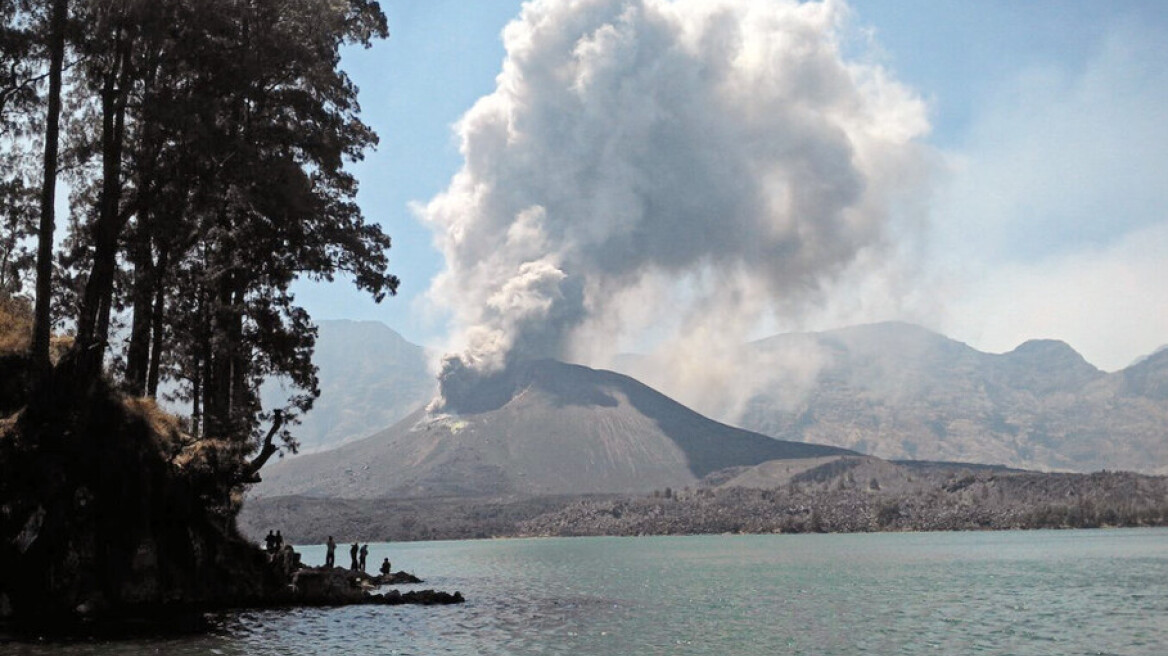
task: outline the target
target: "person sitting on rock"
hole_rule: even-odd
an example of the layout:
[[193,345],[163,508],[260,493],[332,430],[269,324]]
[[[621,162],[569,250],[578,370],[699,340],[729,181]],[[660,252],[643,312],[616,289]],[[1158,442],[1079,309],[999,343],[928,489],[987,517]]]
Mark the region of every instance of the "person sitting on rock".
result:
[[388,576],[391,571],[391,564],[388,558],[385,558],[383,562],[380,567],[380,573],[384,576]]
[[365,572],[368,552],[368,544],[361,546],[359,553],[359,563],[361,572]]
[[336,544],[331,534],[328,538],[326,548],[326,559],[325,566],[331,568],[335,566],[335,556]]
[[357,571],[359,564],[358,557],[359,547],[358,543],[354,542],[350,548],[351,560],[351,571]]

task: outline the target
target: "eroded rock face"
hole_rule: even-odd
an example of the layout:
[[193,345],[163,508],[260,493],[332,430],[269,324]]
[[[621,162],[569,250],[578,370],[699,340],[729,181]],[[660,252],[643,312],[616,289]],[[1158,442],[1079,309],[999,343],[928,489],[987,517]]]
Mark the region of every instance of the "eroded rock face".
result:
[[27,394],[28,404],[0,424],[0,618],[36,625],[50,632],[69,632],[76,626],[144,619],[165,619],[214,609],[322,604],[379,603],[445,603],[446,593],[400,595],[389,601],[375,594],[371,577],[338,569],[323,572],[303,569],[291,546],[269,556],[240,535],[235,525],[239,491],[229,451],[222,457],[212,448],[186,459],[183,446],[161,431],[135,404],[99,384],[81,391],[61,366],[44,383]]
[[339,605],[361,603],[370,593],[374,586],[368,583],[368,577],[360,577],[354,572],[338,567],[328,568],[303,568],[292,576],[292,585],[294,601],[309,605]]
[[285,581],[261,551],[238,534],[230,507],[230,489],[205,472],[186,471],[172,463],[161,440],[144,417],[129,410],[117,395],[103,388],[84,391],[81,397],[61,373],[28,396],[31,402],[0,428],[0,616],[64,625],[72,621],[135,615],[150,615],[219,606],[254,604],[278,593]]

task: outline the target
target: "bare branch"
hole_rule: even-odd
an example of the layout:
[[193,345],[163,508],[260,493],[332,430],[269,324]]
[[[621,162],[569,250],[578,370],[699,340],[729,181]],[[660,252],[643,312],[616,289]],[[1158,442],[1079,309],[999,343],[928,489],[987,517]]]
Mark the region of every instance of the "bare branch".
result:
[[260,482],[259,471],[278,450],[274,440],[284,423],[284,413],[280,410],[275,410],[272,425],[264,439],[260,452],[255,458],[246,465],[240,475],[240,483],[251,484]]

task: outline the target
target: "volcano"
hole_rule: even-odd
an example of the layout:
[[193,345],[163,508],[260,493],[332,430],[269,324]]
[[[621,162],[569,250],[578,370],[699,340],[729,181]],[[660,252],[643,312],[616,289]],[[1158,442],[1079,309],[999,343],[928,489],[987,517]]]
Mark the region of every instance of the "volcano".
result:
[[710,420],[629,377],[620,374],[549,360],[515,363],[505,371],[477,381],[473,390],[463,390],[463,397],[475,399],[455,415],[418,411],[380,433],[329,451],[286,459],[264,470],[264,481],[252,491],[253,498],[292,495],[334,498],[428,497],[444,496],[499,497],[514,495],[571,495],[601,493],[641,493],[696,484],[703,477],[726,468],[756,465],[766,461],[854,454],[842,448],[779,440]]

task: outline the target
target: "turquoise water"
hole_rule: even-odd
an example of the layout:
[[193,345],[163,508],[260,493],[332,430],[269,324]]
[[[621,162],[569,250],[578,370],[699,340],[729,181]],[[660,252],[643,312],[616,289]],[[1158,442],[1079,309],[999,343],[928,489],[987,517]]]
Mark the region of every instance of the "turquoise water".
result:
[[[370,545],[370,569],[388,555],[395,566],[428,579],[421,587],[463,591],[467,604],[447,607],[358,607],[237,613],[220,617],[213,635],[173,639],[55,644],[0,644],[0,653],[57,654],[576,654],[715,654],[722,656],[761,654],[1091,654],[1168,655],[1168,530],[1133,530],[547,539],[388,544]],[[323,562],[323,546],[302,547],[307,564]],[[347,559],[346,544],[337,551]]]

